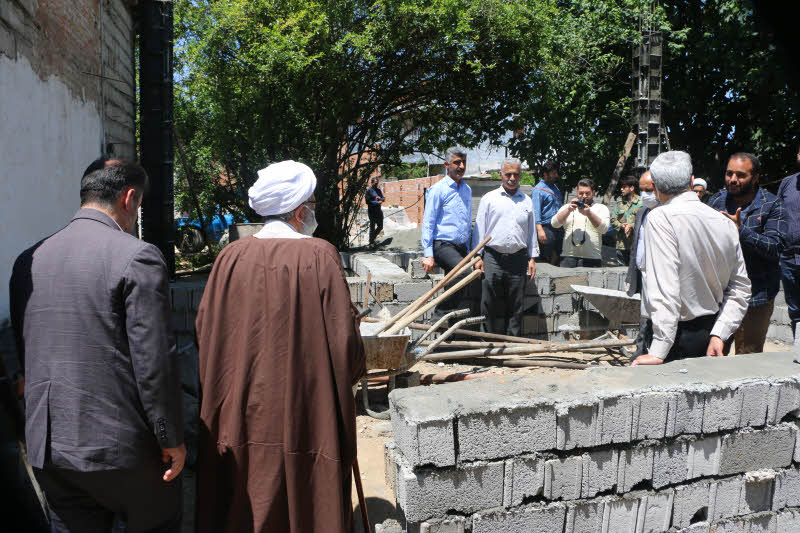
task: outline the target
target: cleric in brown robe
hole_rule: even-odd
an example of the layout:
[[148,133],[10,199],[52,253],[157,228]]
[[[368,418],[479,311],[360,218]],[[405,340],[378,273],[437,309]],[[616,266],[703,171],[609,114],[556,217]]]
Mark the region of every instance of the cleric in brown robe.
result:
[[217,259],[205,289],[196,320],[200,364],[201,402],[201,433],[198,466],[197,526],[199,533],[284,532],[351,532],[351,473],[356,454],[355,409],[352,387],[365,372],[365,356],[357,319],[337,250],[324,240],[309,237],[316,228],[313,193],[317,182],[310,167],[286,160],[263,169],[249,193],[251,206],[268,220],[260,233],[226,245]]

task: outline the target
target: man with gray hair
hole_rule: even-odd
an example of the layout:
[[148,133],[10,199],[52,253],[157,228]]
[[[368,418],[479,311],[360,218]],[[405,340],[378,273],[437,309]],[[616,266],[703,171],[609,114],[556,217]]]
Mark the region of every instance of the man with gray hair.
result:
[[[492,237],[491,241],[481,252],[482,259],[476,266],[484,271],[482,283],[481,314],[488,318],[482,325],[482,331],[519,336],[522,331],[522,316],[526,281],[534,277],[536,268],[535,259],[539,253],[535,215],[531,198],[520,191],[521,163],[519,159],[509,158],[504,161],[501,171],[502,185],[484,195],[480,200],[473,239],[474,247],[488,235]],[[504,318],[502,330],[494,329],[493,320]],[[500,302],[504,304],[504,316],[499,316],[497,309]]]
[[692,165],[689,154],[677,150],[660,154],[653,162],[650,169],[660,207],[650,212],[645,224],[644,249],[642,260],[642,314],[650,320],[644,337],[646,352],[635,359],[633,365],[660,364],[665,361],[690,357],[723,355],[725,342],[738,328],[746,312],[751,290],[736,226],[731,220],[701,202],[691,188]]
[[[437,263],[447,274],[467,255],[470,242],[472,215],[472,200],[471,189],[463,179],[466,168],[466,150],[458,147],[449,147],[444,154],[444,164],[448,174],[427,191],[423,218],[421,242],[424,258],[421,264],[426,272],[431,273]],[[449,312],[460,308],[461,300],[469,290],[472,284],[435,308],[434,315],[440,317]],[[460,277],[452,282],[458,282]]]

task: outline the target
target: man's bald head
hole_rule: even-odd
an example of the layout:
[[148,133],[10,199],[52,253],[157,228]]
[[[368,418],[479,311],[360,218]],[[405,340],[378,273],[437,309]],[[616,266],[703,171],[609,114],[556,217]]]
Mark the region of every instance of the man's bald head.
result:
[[654,192],[654,183],[650,171],[646,170],[640,177],[639,182],[639,190],[642,192]]

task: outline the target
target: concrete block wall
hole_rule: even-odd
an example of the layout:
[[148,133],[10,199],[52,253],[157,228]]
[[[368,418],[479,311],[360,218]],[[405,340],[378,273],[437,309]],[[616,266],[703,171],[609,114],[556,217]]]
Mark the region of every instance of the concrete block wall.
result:
[[386,445],[386,476],[407,521],[406,531],[604,533],[747,531],[800,532],[800,370],[789,352],[677,361],[657,367],[596,368],[578,379],[547,375],[488,378],[419,389],[397,389],[389,395],[395,441]]

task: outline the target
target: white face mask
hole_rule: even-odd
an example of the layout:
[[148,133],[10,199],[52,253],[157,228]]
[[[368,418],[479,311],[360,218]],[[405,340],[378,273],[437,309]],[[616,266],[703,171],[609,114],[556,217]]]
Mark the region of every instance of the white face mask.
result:
[[656,196],[654,191],[646,192],[648,191],[642,191],[640,196],[643,204],[648,208],[652,209],[658,206],[659,202]]
[[318,225],[315,216],[315,211],[311,209],[307,206],[303,206],[308,210],[308,214],[302,222],[302,228],[300,233],[308,236],[312,236]]

